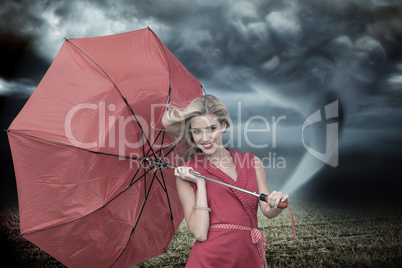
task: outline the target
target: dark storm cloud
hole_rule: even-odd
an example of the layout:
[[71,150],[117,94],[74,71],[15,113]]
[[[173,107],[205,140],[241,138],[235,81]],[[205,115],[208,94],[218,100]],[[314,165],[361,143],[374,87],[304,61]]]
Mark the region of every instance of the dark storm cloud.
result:
[[348,4],[329,1],[253,1],[249,2],[229,1],[214,2],[210,1],[121,1],[117,2],[103,1],[46,1],[4,2],[2,9],[3,14],[12,14],[9,20],[2,20],[0,27],[21,37],[34,39],[31,43],[41,55],[51,60],[60,47],[64,36],[69,37],[81,37],[115,33],[150,26],[184,64],[201,80],[208,80],[216,86],[223,89],[240,91],[249,89],[247,81],[258,79],[281,85],[290,82],[303,82],[310,79],[303,88],[299,87],[293,94],[300,95],[307,87],[318,86],[325,82],[325,87],[340,87],[350,79],[369,84],[383,77],[385,72],[390,72],[384,66],[387,62],[387,52],[394,53],[396,45],[395,40],[401,33],[401,8],[393,1],[349,1]]
[[27,29],[32,28],[36,28],[41,27],[43,22],[38,15],[38,9],[33,8],[32,1],[1,1],[1,7],[0,12],[2,19],[0,24],[0,28],[2,33],[12,33],[18,36],[31,36]]

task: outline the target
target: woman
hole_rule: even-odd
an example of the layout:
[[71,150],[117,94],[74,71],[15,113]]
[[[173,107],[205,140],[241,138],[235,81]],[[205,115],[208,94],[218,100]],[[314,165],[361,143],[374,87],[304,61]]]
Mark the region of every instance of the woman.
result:
[[[265,248],[266,240],[262,233],[257,229],[258,225],[257,215],[258,201],[264,215],[268,218],[273,218],[280,214],[282,210],[277,207],[280,201],[288,201],[288,195],[274,191],[270,195],[266,182],[265,172],[260,159],[248,153],[241,153],[227,149],[222,146],[222,135],[230,126],[231,122],[228,110],[219,99],[211,95],[204,95],[193,100],[183,111],[169,110],[164,115],[162,121],[167,131],[171,133],[175,138],[183,140],[185,146],[183,157],[186,163],[175,169],[176,181],[178,195],[182,205],[188,229],[196,239],[195,243],[188,258],[187,267],[266,267]],[[260,201],[254,196],[203,179],[190,173],[197,172],[205,176],[254,192],[269,194],[267,202]]]

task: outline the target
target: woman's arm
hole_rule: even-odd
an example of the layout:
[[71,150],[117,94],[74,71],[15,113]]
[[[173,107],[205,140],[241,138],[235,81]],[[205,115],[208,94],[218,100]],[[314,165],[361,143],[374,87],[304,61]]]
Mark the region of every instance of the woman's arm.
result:
[[[208,206],[206,188],[204,179],[193,176],[188,173],[194,169],[187,167],[179,167],[175,169],[176,180],[176,184],[179,198],[184,210],[184,214],[186,221],[188,229],[193,235],[197,240],[202,242],[208,239],[207,238],[209,227],[209,210],[193,208],[194,206],[200,208],[207,208]],[[194,194],[194,190],[190,184],[191,181],[197,185],[197,190]]]
[[270,194],[266,181],[265,171],[261,161],[258,157],[254,156],[254,160],[257,180],[258,192],[259,194],[263,193],[269,196],[267,202],[259,201],[260,206],[263,213],[267,218],[273,218],[279,215],[283,210],[278,208],[277,207],[280,201],[284,202],[284,201],[288,200],[289,196],[284,194],[280,192],[274,191]]

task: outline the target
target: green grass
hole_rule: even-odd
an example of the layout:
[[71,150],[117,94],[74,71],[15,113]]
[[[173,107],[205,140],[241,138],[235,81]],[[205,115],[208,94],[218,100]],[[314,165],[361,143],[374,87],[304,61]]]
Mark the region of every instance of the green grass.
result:
[[[336,207],[331,204],[316,204],[304,201],[292,203],[297,229],[297,239],[293,238],[289,211],[285,210],[279,217],[269,220],[259,214],[259,226],[267,238],[267,259],[269,267],[402,267],[402,216],[398,207],[370,207],[360,208]],[[8,244],[8,254],[13,254],[22,267],[65,267],[35,246],[19,236],[18,219],[18,210],[2,209],[0,215],[1,223],[0,228],[2,239]],[[164,254],[134,267],[184,267],[188,255],[194,242],[183,221],[169,249]]]

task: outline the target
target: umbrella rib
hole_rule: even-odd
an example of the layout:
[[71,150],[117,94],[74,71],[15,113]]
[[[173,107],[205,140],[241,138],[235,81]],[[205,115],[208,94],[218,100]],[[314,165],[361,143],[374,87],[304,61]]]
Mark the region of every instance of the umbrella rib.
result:
[[[161,183],[158,177],[157,176],[158,181],[163,189],[165,190],[166,196],[168,203],[170,213],[170,217],[172,222],[173,230],[175,230],[175,228],[173,218],[173,213],[171,207],[170,200],[166,184],[163,173],[162,169],[160,169],[161,177],[163,182],[163,186]],[[162,132],[163,131],[162,137],[161,140],[161,147],[162,147],[164,140],[166,132],[162,130],[165,128],[162,128],[158,134],[156,140],[155,138],[155,143],[157,139]],[[159,155],[159,157],[161,157],[163,150],[160,150]],[[169,154],[172,150],[170,150],[167,154],[162,157],[164,157]],[[175,148],[175,147],[176,146],[172,147]]]
[[[161,133],[163,133],[162,135],[162,139],[160,149],[158,150],[154,150],[154,153],[157,154],[158,154],[158,159],[161,160],[162,151],[164,138],[165,134],[164,128],[162,128],[159,132],[157,136],[154,140],[152,146],[153,147],[159,137]],[[149,151],[150,153],[150,149],[149,148],[147,154],[143,154],[146,155],[147,155],[148,158],[150,156]],[[171,145],[167,145],[169,146],[165,147],[166,148]]]
[[[7,129],[6,131],[9,132],[25,136],[32,138],[38,139],[53,143],[67,146],[80,150],[85,151],[96,154],[115,157],[127,159],[132,160],[136,160],[141,162],[141,166],[138,168],[141,168],[143,162],[147,162],[149,160],[148,157],[140,158],[129,156],[114,154],[98,151],[91,150],[83,148],[69,144],[49,139],[24,133],[23,133],[16,131]],[[165,147],[163,147],[162,150],[171,146],[176,146],[172,143]],[[174,148],[174,147],[168,152],[169,154]],[[158,153],[161,149],[156,151]],[[160,160],[160,157],[156,159]],[[159,163],[162,164],[166,162],[164,162]]]
[[115,260],[109,267],[112,267],[120,258],[126,249],[132,236],[134,233],[138,224],[144,209],[148,199],[149,194],[156,176],[156,172],[155,172],[151,181],[150,188],[149,186],[148,190],[145,195],[142,207],[141,208],[140,213],[139,213],[135,224],[130,234],[129,238],[128,238],[125,246],[119,255]]
[[[153,184],[156,178],[164,192],[166,193],[168,205],[169,207],[170,217],[172,224],[173,230],[175,230],[175,228],[173,218],[173,212],[171,206],[170,199],[168,193],[167,188],[163,174],[162,170],[159,166],[155,171],[150,185],[147,192],[145,187],[145,199],[140,212],[137,218],[137,220],[132,230],[124,248],[116,259],[109,267],[112,267],[120,258],[123,254],[126,249],[131,238],[135,231],[143,212],[145,206],[148,199],[149,194]],[[163,185],[156,174],[159,170],[160,171],[163,183]],[[157,136],[153,144],[154,144],[162,131],[162,129]],[[163,141],[165,133],[165,132],[163,132],[162,137],[162,143],[163,145]],[[159,151],[159,157],[162,153],[162,147]],[[176,147],[173,144],[173,148],[168,152],[168,154]],[[140,178],[137,179],[137,180],[133,182],[133,184],[137,182]],[[136,173],[137,174],[139,170],[139,168]],[[168,146],[164,148],[167,148],[171,145]]]
[[[161,147],[163,144],[164,139],[165,135],[165,131],[164,133],[163,129],[163,127],[159,132],[157,137],[159,137],[159,136],[162,132],[163,131],[163,132],[161,140]],[[165,192],[167,191],[166,184],[164,188],[158,177],[157,178],[157,179],[162,188],[166,191]],[[159,159],[161,159],[161,156],[163,151],[161,149],[159,152]],[[163,174],[161,169],[160,172],[161,170],[161,175],[163,179]],[[169,200],[168,198],[168,201],[170,204]],[[155,140],[156,142],[156,139]]]
[[135,184],[141,177],[134,181],[134,180],[136,177],[141,168],[145,168],[145,166],[143,166],[143,162],[141,162],[141,163],[133,177],[131,181],[130,180],[130,185]]
[[159,149],[154,152],[158,153],[163,150],[169,148],[171,146],[172,146],[171,150],[170,150],[165,154],[163,155],[166,157],[168,155],[176,148],[177,144],[171,144],[168,146],[166,146]]
[[[154,141],[152,145],[152,147],[150,147],[147,152],[147,154],[144,153],[145,156],[146,154],[148,158],[150,156],[149,153],[151,150],[151,148],[152,148],[159,136],[161,132],[162,131],[160,131]],[[135,183],[137,181],[133,182],[135,178],[141,167],[141,166],[140,166],[135,175],[134,175],[132,180],[131,183]],[[142,147],[143,147],[144,150],[144,143]],[[146,182],[145,180],[145,184],[146,186]],[[156,153],[155,150],[154,152]],[[142,163],[140,164],[142,165]]]
[[142,167],[143,163],[142,161],[141,163],[133,177],[131,181],[130,180],[130,185],[135,183],[134,180],[136,177],[138,173],[143,166]]
[[174,228],[173,217],[173,213],[171,207],[170,200],[166,184],[163,174],[162,169],[161,171],[161,175],[164,186],[164,188],[162,185],[162,188],[166,190],[165,191],[166,194],[169,207],[171,218],[173,225]]
[[[65,38],[65,40],[77,49],[97,66],[113,84],[114,88],[116,88],[126,105],[129,109],[142,133],[142,137],[145,137],[145,139],[148,145],[151,147],[150,143],[147,137],[146,136],[144,131],[133,110],[129,104],[127,100],[124,96],[120,90],[111,78],[101,66],[87,54],[85,52],[72,42],[69,39]],[[169,71],[169,78],[170,76],[170,69]],[[144,145],[144,140],[143,142],[143,147]]]
[[162,170],[161,169],[161,174],[162,180],[165,186],[165,190],[166,196],[168,203],[170,214],[170,216],[172,224],[173,229],[173,233],[175,233],[176,230],[174,222],[173,212],[171,206],[170,200],[167,188],[163,174]]
[[[164,128],[161,128],[158,134],[154,140],[151,147],[148,150],[147,154],[146,155],[144,150],[144,155],[145,155],[149,156],[149,152],[152,150],[154,155],[156,155],[158,151],[154,151],[152,148],[158,139],[161,133],[163,132],[162,136],[161,147],[162,147],[165,134]],[[161,159],[162,150],[159,150],[158,160],[162,160]],[[166,189],[165,189],[157,176],[156,177],[157,179],[162,188],[166,191],[168,190]],[[146,179],[144,183],[144,189],[146,193]],[[143,149],[145,148],[143,144]],[[170,203],[169,199],[168,202]],[[162,174],[162,171],[161,172]]]
[[203,89],[204,94],[208,94],[207,93],[204,87],[201,85],[202,91]]
[[[69,144],[45,138],[32,135],[15,131],[13,130],[7,130],[5,131],[25,136],[32,138],[39,139],[49,142],[63,145],[71,147],[77,149],[85,151],[92,153],[103,155],[116,157],[128,159],[132,160],[136,160],[141,162],[140,166],[137,170],[137,171],[133,177],[132,182],[131,180],[130,185],[131,185],[135,183],[139,180],[138,178],[135,182],[134,180],[136,176],[141,168],[142,167],[146,167],[142,164],[148,159],[144,158],[137,158],[129,156],[125,156],[114,154],[97,151],[90,150],[88,149],[82,148]],[[169,153],[172,151],[170,149]],[[174,149],[174,148],[175,147],[171,148]],[[169,147],[164,147],[167,148]]]
[[[173,213],[171,206],[170,200],[169,196],[168,191],[164,177],[162,169],[160,169],[161,176],[164,186],[161,185],[161,187],[165,190],[166,196],[168,203],[170,214],[171,221],[172,223],[173,231],[174,233],[176,229],[175,229]],[[166,132],[164,131],[163,130],[161,146],[162,147]],[[174,147],[166,154],[164,154],[164,157],[168,155],[176,146],[172,146]],[[159,156],[160,155],[161,157],[163,150],[160,150]],[[159,184],[160,182],[158,178]],[[159,137],[159,134],[158,135]]]
[[76,45],[68,39],[66,37],[65,40],[77,49],[82,53],[96,65],[106,76],[112,83],[114,86],[118,91],[123,98],[124,99],[125,99],[122,94],[120,90],[108,74],[101,68],[99,64],[92,59],[92,58]]
[[[167,191],[167,187],[166,189],[162,184],[162,183],[157,175],[156,178],[158,182],[162,189],[166,192]],[[160,168],[157,169],[162,173],[162,169]]]
[[[165,130],[164,132],[163,129],[163,127],[158,134],[156,140],[155,138],[155,143],[157,139],[162,132],[162,131],[163,131],[162,137],[161,140],[161,147],[162,147],[165,135]],[[162,188],[167,192],[167,188],[165,183],[165,187],[163,186],[158,177],[157,178],[157,179]],[[160,159],[163,152],[163,150],[160,150],[159,153],[159,159]],[[164,182],[163,176],[163,173],[161,169],[160,168],[161,175]],[[167,197],[169,204],[170,207],[170,201],[168,195]]]
[[[49,142],[66,146],[96,154],[109,156],[128,159],[131,160],[136,160],[141,162],[141,165],[134,176],[133,180],[134,179],[139,170],[142,166],[144,161],[145,162],[151,160],[146,157],[144,158],[139,158],[114,154],[97,151],[90,150],[88,149],[82,148],[69,144],[49,139],[32,135],[11,130],[7,129],[6,131],[20,135],[26,136],[31,138],[43,140]],[[158,152],[170,146],[176,146],[173,144],[171,144],[157,151]],[[170,153],[174,148],[174,147],[166,154],[166,155]],[[160,164],[167,163],[162,161]],[[160,157],[156,159],[160,160]],[[130,184],[133,183],[132,181]]]
[[67,146],[74,148],[92,153],[103,155],[116,157],[128,159],[133,160],[143,161],[144,160],[143,158],[139,158],[128,156],[114,154],[98,151],[91,150],[83,148],[69,144],[53,140],[41,137],[28,134],[19,132],[17,131],[7,129],[6,131],[9,132],[17,134],[22,135],[33,138],[39,139],[53,143],[59,144]]
[[[159,136],[163,131],[161,142],[161,147],[163,146],[164,138],[165,138],[165,134],[166,132],[164,131],[164,127],[163,127],[158,134],[158,138]],[[160,149],[159,156],[160,158],[161,156],[163,151],[161,150]]]
[[[162,188],[165,189],[166,197],[168,202],[171,219],[174,231],[175,229],[173,218],[173,213],[171,207],[170,200],[166,184],[164,177],[163,172],[164,171],[160,170],[161,174],[162,182],[163,180],[164,187],[161,185]],[[166,132],[164,130],[162,136],[162,140],[161,144],[163,145],[163,143],[165,136]],[[173,146],[173,147],[168,153],[164,155],[164,157],[170,153],[176,146]],[[159,154],[162,155],[163,150],[161,150]],[[159,179],[158,180],[159,182]]]
[[[152,148],[153,147],[159,137],[162,132],[165,133],[164,130],[164,128],[161,128],[158,134],[154,140],[152,144]],[[161,145],[162,147],[163,143],[163,141],[164,133],[163,135]],[[148,154],[149,152],[151,150],[148,150]]]
[[155,153],[159,153],[165,149],[168,149],[166,148],[172,147],[171,150],[167,151],[169,152],[165,154],[165,156],[169,154],[169,153],[175,149],[178,143],[177,142],[173,142],[169,144],[164,147],[162,146],[157,150],[155,150]]
[[148,28],[154,36],[158,42],[164,53],[168,67],[169,75],[169,92],[168,96],[167,105],[166,109],[168,109],[170,103],[171,93],[171,72],[170,63],[167,54],[161,41],[155,33],[148,27]]
[[[171,144],[172,148],[165,154],[168,155],[176,148],[177,144],[178,143],[174,144]],[[162,149],[170,148],[169,147],[169,146],[167,146]]]
[[[145,134],[141,127],[140,128],[142,133],[141,137],[142,145],[142,152],[145,157],[145,147],[144,138]],[[151,150],[151,146],[149,146],[150,148]],[[154,152],[153,154],[155,155]]]

